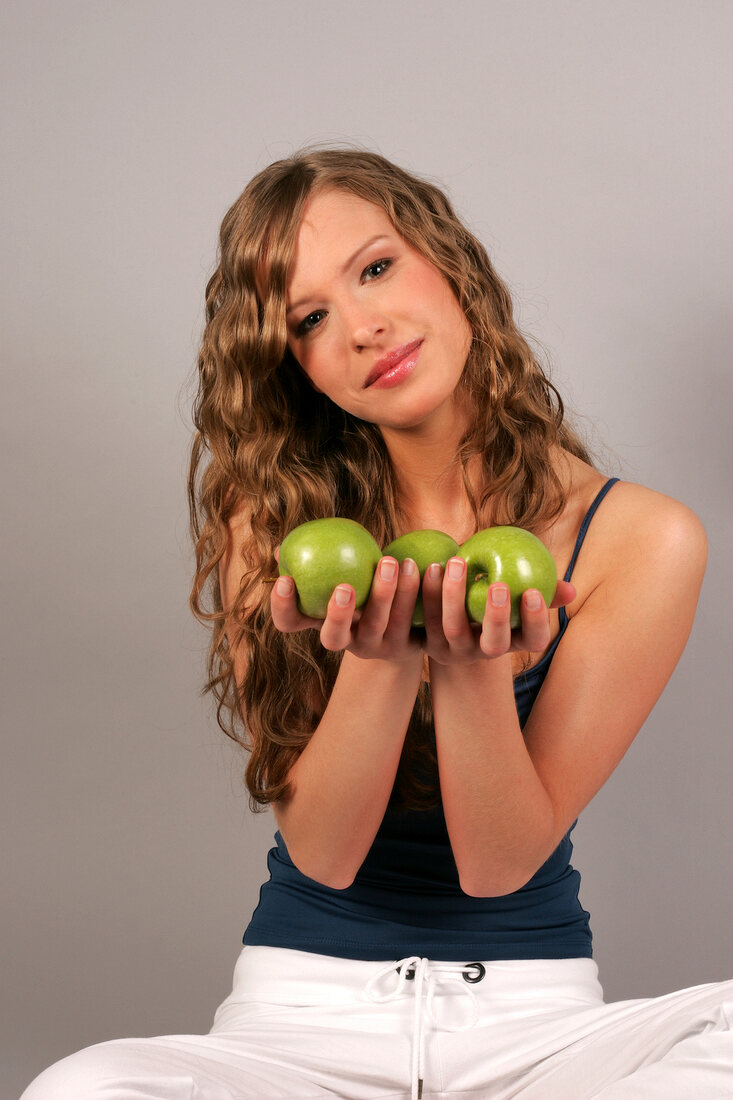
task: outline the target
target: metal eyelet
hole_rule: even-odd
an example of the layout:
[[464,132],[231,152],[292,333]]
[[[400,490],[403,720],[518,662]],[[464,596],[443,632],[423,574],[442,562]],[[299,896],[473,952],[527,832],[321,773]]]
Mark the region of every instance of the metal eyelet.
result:
[[[486,970],[483,964],[479,962],[475,962],[468,965],[467,969],[463,973],[464,980],[468,983],[474,984],[480,982],[485,976]],[[469,973],[469,970],[476,970],[474,974]]]

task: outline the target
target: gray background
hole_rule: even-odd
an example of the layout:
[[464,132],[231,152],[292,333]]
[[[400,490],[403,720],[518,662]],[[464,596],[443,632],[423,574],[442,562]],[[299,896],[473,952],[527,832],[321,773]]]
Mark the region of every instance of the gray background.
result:
[[730,90],[723,76],[730,59],[733,6],[728,2],[499,2],[206,2],[22,2],[2,6],[2,105],[3,559],[2,922],[3,1096],[14,1097],[43,1066],[84,1045],[119,1036],[206,1031],[224,995],[258,891],[273,830],[271,815],[249,816],[236,755],[216,725],[211,698],[200,698],[208,636],[187,609],[192,569],[185,490],[195,358],[220,219],[254,172],[307,141],[357,141],[443,184],[508,281],[525,331],[548,350],[556,383],[583,419],[607,469],[683,500],[701,516],[710,537],[710,563],[693,636],[665,694],[615,775],[584,814],[573,838],[608,999],[649,995],[731,976],[732,737],[727,621],[731,517],[728,505],[730,386]]

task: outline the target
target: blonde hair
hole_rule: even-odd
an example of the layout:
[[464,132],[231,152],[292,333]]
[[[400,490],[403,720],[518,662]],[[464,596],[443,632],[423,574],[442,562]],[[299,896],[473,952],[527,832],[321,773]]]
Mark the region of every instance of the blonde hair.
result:
[[[307,520],[332,515],[347,516],[364,525],[382,547],[402,532],[403,517],[390,461],[379,428],[344,411],[309,385],[287,346],[285,319],[287,284],[304,203],[319,189],[343,189],[382,208],[402,238],[444,273],[470,325],[474,337],[459,386],[474,413],[458,454],[477,530],[496,522],[531,528],[558,515],[565,503],[563,488],[549,457],[554,444],[590,463],[586,446],[566,422],[563,401],[514,323],[511,297],[480,242],[464,227],[441,189],[368,150],[310,147],[272,164],[255,176],[222,220],[217,266],[206,287],[206,322],[198,358],[198,391],[193,410],[195,432],[190,455],[188,497],[196,566],[189,606],[200,622],[213,624],[204,693],[215,694],[219,728],[250,753],[244,776],[253,810],[288,795],[287,774],[318,723],[339,669],[341,654],[323,650],[316,630],[284,635],[271,624],[268,583],[278,570],[274,552],[290,529]],[[393,793],[393,804],[418,809],[437,805],[438,796],[429,684],[420,684]],[[238,626],[233,648],[243,647],[247,670],[243,683],[236,684],[217,567],[226,549],[229,517],[240,503],[247,511],[252,535],[238,548],[245,572],[231,613]],[[466,473],[469,458],[481,455],[484,488],[477,499]],[[213,610],[201,606],[208,585]]]

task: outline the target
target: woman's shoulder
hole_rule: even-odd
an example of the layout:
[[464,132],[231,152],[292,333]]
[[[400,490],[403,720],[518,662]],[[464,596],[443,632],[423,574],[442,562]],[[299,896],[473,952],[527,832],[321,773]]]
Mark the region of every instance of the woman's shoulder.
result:
[[[596,529],[603,528],[606,536],[629,542],[642,534],[655,542],[670,537],[699,539],[704,538],[704,527],[698,516],[688,505],[662,492],[619,476],[594,516],[593,524]],[[564,451],[558,469],[568,498],[560,520],[576,527],[578,516],[585,516],[599,493],[611,477]]]
[[219,570],[223,601],[226,608],[227,601],[224,597],[224,589],[232,599],[238,590],[243,566],[240,556],[241,546],[251,538],[251,508],[246,498],[236,496],[231,489],[227,497],[224,513],[225,517],[226,542],[223,554],[219,562]]
[[[604,509],[598,509],[597,528],[607,542],[611,542],[626,553],[644,557],[651,551],[664,548],[671,549],[676,545],[689,550],[698,545],[706,545],[705,529],[698,515],[685,503],[662,492],[635,482],[620,479],[606,495]],[[600,479],[604,485],[609,478],[602,475]]]
[[[587,596],[601,583],[619,581],[632,570],[636,573],[663,571],[671,579],[675,574],[688,581],[703,576],[707,554],[707,539],[703,523],[688,505],[658,490],[621,478],[607,492],[592,516],[571,579],[578,592],[578,598],[568,610],[568,616],[577,612]],[[567,504],[557,523],[553,549],[558,565],[558,575],[563,576],[582,522],[609,477],[569,455],[569,475]]]

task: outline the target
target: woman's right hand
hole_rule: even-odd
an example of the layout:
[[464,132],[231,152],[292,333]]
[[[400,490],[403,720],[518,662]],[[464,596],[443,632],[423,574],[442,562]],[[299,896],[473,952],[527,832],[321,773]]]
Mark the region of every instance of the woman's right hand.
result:
[[298,610],[295,586],[291,578],[281,576],[274,586],[271,596],[271,612],[274,625],[283,632],[293,632],[310,628],[319,629],[322,646],[331,651],[346,650],[363,659],[377,659],[401,662],[415,659],[422,651],[421,639],[411,633],[411,621],[420,585],[420,577],[416,564],[407,558],[400,565],[393,557],[384,557],[378,563],[367,602],[362,609],[355,609],[355,594],[352,585],[340,584],[334,591],[328,604],[326,618],[322,620],[305,616]]

